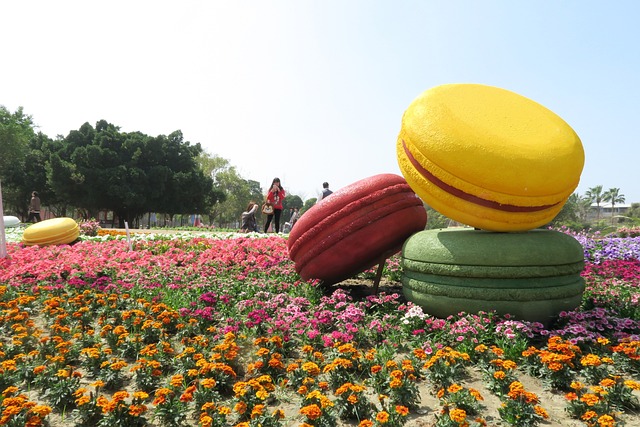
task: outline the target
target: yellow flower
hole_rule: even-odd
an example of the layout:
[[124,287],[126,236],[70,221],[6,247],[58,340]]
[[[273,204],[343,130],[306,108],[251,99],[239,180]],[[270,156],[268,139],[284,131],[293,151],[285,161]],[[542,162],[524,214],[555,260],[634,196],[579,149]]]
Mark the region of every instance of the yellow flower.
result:
[[500,370],[495,372],[494,371],[493,377],[498,380],[504,380],[506,376],[506,374],[504,371]]
[[449,412],[449,416],[451,420],[460,424],[466,421],[466,417],[467,415],[465,410],[461,409],[454,409]]
[[600,357],[594,354],[588,354],[584,356],[583,356],[580,362],[583,366],[588,367],[596,367],[601,365],[602,363]]
[[615,425],[615,419],[611,416],[607,414],[605,414],[598,418],[598,425],[601,427],[614,427]]

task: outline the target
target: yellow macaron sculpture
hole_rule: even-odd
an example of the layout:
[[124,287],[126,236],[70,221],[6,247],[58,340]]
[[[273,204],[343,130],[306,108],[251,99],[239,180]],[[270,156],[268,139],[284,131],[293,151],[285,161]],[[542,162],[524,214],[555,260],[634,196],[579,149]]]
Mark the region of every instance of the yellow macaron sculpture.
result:
[[31,225],[24,230],[22,242],[25,246],[32,246],[37,245],[39,246],[65,244],[70,244],[79,238],[79,228],[77,223],[72,218],[62,217],[52,219],[44,220]]
[[569,197],[577,187],[584,164],[584,151],[579,137],[566,122],[550,110],[530,99],[505,89],[477,84],[448,84],[435,87],[424,92],[413,101],[403,115],[401,129],[397,141],[397,157],[401,172],[413,190],[432,208],[449,218],[470,226],[486,230],[503,232],[531,230],[548,223],[558,214]]

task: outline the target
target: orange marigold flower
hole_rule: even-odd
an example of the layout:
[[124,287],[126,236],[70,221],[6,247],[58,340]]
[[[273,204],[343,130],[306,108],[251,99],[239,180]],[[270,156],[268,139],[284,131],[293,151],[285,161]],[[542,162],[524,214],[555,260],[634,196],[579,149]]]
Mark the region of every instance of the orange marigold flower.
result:
[[586,393],[579,400],[583,402],[589,406],[593,406],[597,404],[600,400],[600,399],[597,395],[590,393]]
[[315,404],[311,404],[304,407],[300,409],[300,414],[305,416],[311,420],[313,420],[317,419],[322,415],[322,411],[319,406]]
[[420,360],[423,360],[427,358],[427,356],[426,352],[422,349],[418,348],[419,349],[414,349],[413,352],[414,356]]
[[517,364],[514,361],[510,360],[504,360],[503,364],[502,365],[503,369],[508,369],[512,370],[517,368]]
[[466,417],[467,415],[465,410],[461,409],[454,409],[449,412],[449,416],[451,420],[460,424],[461,424],[466,421]]
[[251,418],[253,419],[263,414],[265,406],[266,405],[260,404],[254,406],[251,412]]
[[478,390],[471,388],[469,388],[469,393],[478,401],[480,401],[484,400],[481,394]]
[[239,402],[235,404],[234,409],[234,410],[240,414],[244,414],[246,411],[247,410],[247,406],[245,402]]
[[14,394],[19,390],[17,386],[8,386],[2,393],[2,395],[6,397]]
[[128,392],[123,390],[120,391],[116,392],[115,392],[112,397],[114,401],[119,402],[123,401],[130,396]]
[[395,407],[396,413],[397,413],[402,416],[407,416],[409,412],[409,410],[407,407],[400,405],[396,405]]
[[385,411],[380,411],[382,412],[378,412],[376,416],[376,421],[381,422],[379,423],[384,423],[388,422],[389,418],[389,414]]
[[503,380],[506,378],[506,374],[504,371],[500,370],[495,372],[494,371],[493,377],[498,380]]
[[129,408],[129,414],[133,416],[139,416],[143,414],[147,409],[146,405],[130,405]]
[[484,344],[480,344],[475,347],[474,350],[475,351],[479,353],[483,353],[487,351],[488,349],[488,347]]
[[374,423],[370,420],[362,420],[358,425],[358,427],[373,427],[374,425]]
[[625,386],[633,390],[640,390],[640,383],[637,382],[633,380],[625,380],[624,383]]
[[464,388],[458,384],[453,384],[449,386],[447,390],[450,393],[456,393],[462,390]]
[[402,386],[402,382],[401,380],[397,378],[393,378],[390,382],[389,384],[390,388],[399,388]]
[[571,388],[577,391],[583,389],[584,387],[584,386],[581,382],[577,381],[573,381],[572,383],[571,381],[570,388]]
[[582,357],[580,362],[583,366],[590,367],[596,367],[601,365],[602,363],[600,357],[594,354],[588,354]]
[[74,400],[77,406],[82,406],[90,402],[91,400],[90,396],[84,395],[82,396],[81,396]]
[[510,385],[509,387],[510,391],[520,391],[524,390],[524,387],[522,383],[518,381],[513,381]]
[[570,400],[568,401],[573,401],[578,399],[578,397],[576,393],[574,392],[570,392],[565,394],[565,399]]
[[533,409],[537,415],[545,419],[548,419],[549,417],[549,416],[546,410],[542,407],[538,405],[535,405]]
[[615,419],[610,415],[607,414],[600,416],[597,421],[598,421],[598,425],[601,427],[614,427],[615,425]]
[[616,381],[611,378],[606,378],[602,380],[601,380],[599,384],[603,387],[611,387],[615,385],[616,383]]
[[182,375],[173,375],[170,380],[170,385],[174,387],[180,387],[182,384],[184,379]]
[[598,415],[595,411],[591,410],[587,411],[581,416],[581,419],[587,421],[596,418]]

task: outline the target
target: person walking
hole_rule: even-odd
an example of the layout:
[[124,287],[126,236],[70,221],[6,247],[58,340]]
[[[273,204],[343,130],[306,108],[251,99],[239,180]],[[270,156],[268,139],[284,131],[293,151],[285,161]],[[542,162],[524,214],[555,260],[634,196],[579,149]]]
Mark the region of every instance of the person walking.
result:
[[29,206],[28,214],[28,218],[27,222],[36,222],[36,223],[41,221],[40,212],[41,206],[41,202],[37,191],[33,191]]
[[264,231],[266,234],[273,219],[274,225],[274,229],[277,234],[280,230],[280,220],[283,207],[283,202],[286,195],[285,191],[281,185],[280,179],[276,177],[273,180],[266,197],[266,204],[273,206],[273,214],[267,214],[267,219],[264,227]]

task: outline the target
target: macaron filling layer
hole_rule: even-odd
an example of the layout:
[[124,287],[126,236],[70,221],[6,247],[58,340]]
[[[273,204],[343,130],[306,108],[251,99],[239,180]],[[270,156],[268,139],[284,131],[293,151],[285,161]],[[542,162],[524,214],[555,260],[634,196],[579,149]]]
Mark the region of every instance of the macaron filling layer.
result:
[[520,206],[500,203],[492,200],[485,199],[463,191],[446,183],[434,175],[422,166],[415,158],[407,146],[406,142],[402,139],[402,144],[404,152],[410,162],[419,173],[427,180],[442,190],[458,198],[477,205],[506,212],[536,212],[545,210],[558,205],[560,203],[538,206]]

